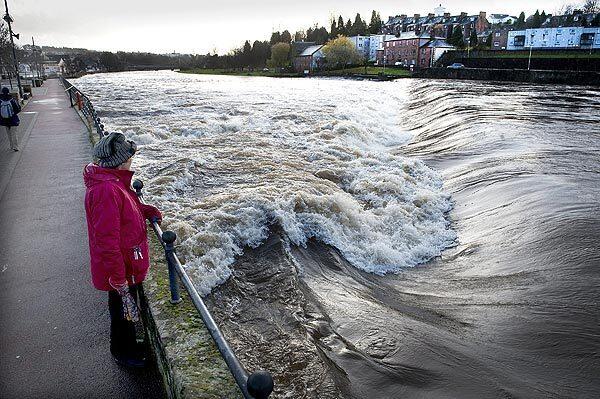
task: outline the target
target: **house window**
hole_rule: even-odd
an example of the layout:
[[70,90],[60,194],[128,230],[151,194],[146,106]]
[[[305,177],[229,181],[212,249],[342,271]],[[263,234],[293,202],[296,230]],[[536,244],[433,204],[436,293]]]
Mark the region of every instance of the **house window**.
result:
[[514,46],[519,47],[521,47],[525,45],[525,36],[523,35],[519,35],[514,37],[513,42]]
[[500,32],[496,32],[495,35],[496,37],[500,37]]
[[494,41],[494,47],[499,47],[500,46],[500,42],[496,41],[495,43]]
[[595,33],[585,33],[581,35],[581,39],[580,44],[584,46],[589,46],[593,45]]

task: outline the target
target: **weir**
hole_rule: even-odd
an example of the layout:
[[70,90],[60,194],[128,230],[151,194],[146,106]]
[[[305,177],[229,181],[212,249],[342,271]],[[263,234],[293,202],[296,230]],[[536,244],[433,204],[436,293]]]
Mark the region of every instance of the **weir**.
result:
[[[273,377],[266,371],[256,371],[249,374],[234,353],[213,318],[193,283],[191,278],[187,274],[175,252],[175,246],[176,234],[171,231],[163,231],[156,221],[152,221],[151,226],[159,243],[163,247],[168,268],[170,296],[170,304],[177,307],[182,301],[179,292],[177,277],[179,277],[190,299],[215,343],[221,355],[230,371],[244,398],[249,399],[265,399],[269,397],[274,387]],[[90,132],[100,138],[107,134],[98,114],[89,98],[63,77],[61,81],[64,88],[69,97],[70,106],[77,109],[81,118],[87,126]],[[162,366],[164,380],[169,396],[180,397],[180,391],[172,385],[177,378],[173,376],[173,369],[164,355],[165,349],[161,347],[160,336],[153,340],[153,346],[157,357]],[[141,200],[143,184],[140,180],[135,180],[132,185]],[[154,320],[146,320],[146,328],[155,326]],[[151,310],[143,309],[148,318],[154,318]],[[152,337],[161,334],[154,330],[147,334]],[[141,302],[148,305],[148,298]]]

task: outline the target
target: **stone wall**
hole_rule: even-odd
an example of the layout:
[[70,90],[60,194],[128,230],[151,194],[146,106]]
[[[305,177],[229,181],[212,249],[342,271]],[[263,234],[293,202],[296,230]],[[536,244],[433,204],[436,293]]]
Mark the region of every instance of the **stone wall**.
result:
[[145,327],[151,342],[169,399],[189,399],[193,398],[212,399],[235,399],[243,397],[203,322],[184,288],[181,287],[182,304],[172,305],[169,301],[170,295],[167,268],[163,250],[153,234],[149,240],[151,250],[151,270],[144,284],[144,291],[142,298]]
[[568,84],[575,85],[581,85],[600,86],[600,72],[551,71],[537,70],[519,70],[497,69],[478,69],[472,68],[458,69],[438,68],[422,69],[413,75],[415,77],[422,78],[445,79],[483,80],[490,81],[503,81],[533,83]]

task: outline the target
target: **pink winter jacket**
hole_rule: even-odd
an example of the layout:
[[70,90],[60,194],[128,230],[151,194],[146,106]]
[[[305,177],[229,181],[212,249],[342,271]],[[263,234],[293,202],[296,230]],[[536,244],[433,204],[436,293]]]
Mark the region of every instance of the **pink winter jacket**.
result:
[[141,204],[135,192],[130,188],[133,175],[132,171],[103,168],[94,164],[89,164],[84,169],[83,177],[86,187],[85,206],[87,218],[91,265],[92,282],[97,289],[107,291],[126,282],[130,284],[143,282],[149,267],[146,219],[163,218],[159,210],[152,206]]

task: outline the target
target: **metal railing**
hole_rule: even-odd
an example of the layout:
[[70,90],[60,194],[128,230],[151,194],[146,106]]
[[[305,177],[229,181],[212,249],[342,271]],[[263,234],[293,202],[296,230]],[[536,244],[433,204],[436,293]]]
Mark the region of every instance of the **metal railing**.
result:
[[[182,299],[179,294],[178,275],[189,296],[227,365],[241,391],[245,399],[267,399],[273,390],[274,384],[272,376],[268,371],[256,371],[249,374],[237,358],[232,350],[195,287],[191,279],[184,269],[175,252],[176,234],[172,231],[163,231],[157,221],[153,219],[151,226],[164,250],[167,262],[171,297],[170,302],[174,305],[181,303]],[[72,107],[76,105],[88,120],[90,128],[95,128],[100,138],[107,134],[101,121],[88,97],[76,88],[61,76],[62,83],[68,93]],[[143,202],[143,181],[135,180],[132,185],[139,199]]]
[[92,103],[87,96],[73,85],[65,78],[61,77],[61,81],[66,92],[68,93],[71,107],[77,106],[87,121],[88,126],[91,130],[95,130],[100,139],[105,135],[104,127]]

